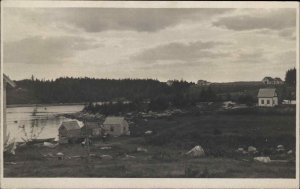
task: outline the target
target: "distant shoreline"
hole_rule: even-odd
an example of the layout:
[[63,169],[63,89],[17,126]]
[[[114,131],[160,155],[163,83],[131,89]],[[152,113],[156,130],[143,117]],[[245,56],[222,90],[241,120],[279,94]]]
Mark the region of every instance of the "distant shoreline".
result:
[[70,105],[68,106],[75,105],[83,105],[86,103],[53,103],[51,104],[13,104],[7,105],[7,108],[22,107],[32,107],[39,106],[37,107],[50,106],[63,106]]

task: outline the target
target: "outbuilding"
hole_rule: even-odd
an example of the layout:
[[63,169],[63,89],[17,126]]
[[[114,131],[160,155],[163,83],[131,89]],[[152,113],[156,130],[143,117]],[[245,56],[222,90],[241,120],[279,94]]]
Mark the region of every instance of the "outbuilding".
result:
[[124,117],[117,117],[111,116],[106,118],[103,124],[103,128],[107,134],[114,136],[126,135],[129,134],[129,126],[127,122]]
[[101,134],[101,123],[99,122],[85,122],[83,127],[81,129],[81,135],[86,136],[100,136]]
[[73,121],[66,121],[62,122],[59,128],[59,141],[62,143],[66,143],[75,141],[81,138],[81,129],[79,124],[77,120],[76,122],[75,120]]
[[278,105],[278,97],[275,88],[262,88],[264,89],[259,89],[258,96],[258,106],[263,107],[273,107]]

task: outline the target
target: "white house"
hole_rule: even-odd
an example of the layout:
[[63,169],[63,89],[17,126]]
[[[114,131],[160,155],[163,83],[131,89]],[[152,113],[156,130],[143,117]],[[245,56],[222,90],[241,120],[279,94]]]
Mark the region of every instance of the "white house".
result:
[[282,78],[277,77],[273,78],[268,76],[264,78],[263,78],[262,82],[267,85],[279,85],[285,83],[280,79]]
[[258,93],[258,106],[265,107],[273,107],[278,105],[278,97],[275,88],[263,88],[265,89],[260,89]]
[[114,136],[117,136],[129,134],[129,126],[127,122],[124,118],[125,117],[115,117],[111,116],[106,118],[103,124],[103,128],[107,134]]

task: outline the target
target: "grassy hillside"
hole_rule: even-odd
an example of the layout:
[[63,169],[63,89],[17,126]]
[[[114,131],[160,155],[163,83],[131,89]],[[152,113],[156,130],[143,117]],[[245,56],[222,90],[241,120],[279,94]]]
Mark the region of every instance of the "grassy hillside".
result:
[[[88,163],[86,149],[77,144],[61,145],[53,149],[33,146],[26,148],[18,148],[15,156],[5,157],[4,177],[153,177],[169,177],[234,178],[295,178],[295,116],[287,115],[235,115],[204,115],[198,116],[189,115],[185,116],[175,116],[168,118],[154,119],[135,119],[130,126],[132,135],[112,138],[105,142],[95,141],[89,152],[93,155]],[[196,145],[201,145],[204,149],[207,156],[199,158],[188,157],[184,154]],[[273,160],[291,160],[287,163],[273,163],[265,164],[253,161],[255,156],[269,156]],[[257,147],[258,154],[237,154],[236,149],[242,147],[246,149],[249,145]],[[50,154],[55,154],[62,151],[67,157],[76,156],[80,158],[60,160],[44,157]],[[276,147],[280,144],[286,147],[286,152],[277,152]],[[142,147],[148,150],[147,152],[138,152],[136,147]],[[147,136],[143,133],[148,130],[154,131],[152,136]],[[111,146],[111,150],[101,150],[100,146]],[[112,159],[100,159],[101,155],[110,155]],[[293,154],[286,154],[287,150],[293,150]],[[126,158],[126,155],[134,156],[134,158]]]

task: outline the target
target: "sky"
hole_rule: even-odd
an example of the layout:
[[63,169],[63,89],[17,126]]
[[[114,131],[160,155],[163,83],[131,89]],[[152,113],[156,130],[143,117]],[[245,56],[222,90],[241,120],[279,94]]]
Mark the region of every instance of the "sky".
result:
[[187,8],[183,9],[131,8],[4,8],[3,17],[3,62],[4,72],[14,80],[28,79],[32,75],[40,79],[55,79],[61,77],[86,77],[119,79],[120,78],[150,78],[165,81],[171,79],[183,79],[189,81],[196,81],[202,79],[214,82],[249,81],[258,81],[267,76],[284,78],[286,70],[296,67],[296,9],[283,8],[279,9],[271,8],[248,9],[242,8],[235,9],[219,8]]

